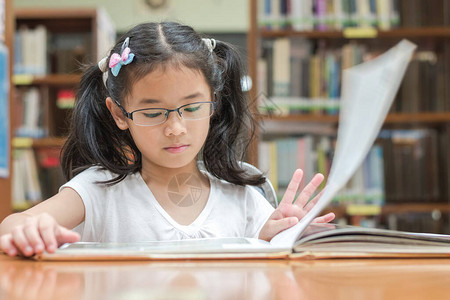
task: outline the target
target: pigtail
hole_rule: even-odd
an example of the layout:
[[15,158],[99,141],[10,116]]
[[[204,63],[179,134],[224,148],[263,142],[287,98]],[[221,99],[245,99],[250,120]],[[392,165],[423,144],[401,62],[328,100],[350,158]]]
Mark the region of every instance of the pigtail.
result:
[[244,74],[244,67],[239,55],[235,49],[230,45],[223,42],[217,41],[214,51],[216,58],[215,68],[220,69],[215,72],[220,78],[215,95],[218,106],[214,115],[211,117],[209,134],[204,146],[202,154],[206,169],[212,174],[229,182],[240,185],[259,185],[265,182],[265,177],[258,175],[251,175],[246,173],[240,166],[239,161],[244,161],[247,150],[255,135],[255,121],[249,107],[249,102],[248,97],[242,90],[241,83],[241,79]]
[[86,70],[81,80],[77,96],[77,101],[73,113],[70,125],[70,133],[67,140],[62,149],[61,163],[65,177],[68,180],[84,170],[94,165],[98,165],[117,174],[116,178],[106,182],[111,184],[116,183],[124,179],[126,175],[140,170],[140,154],[135,145],[128,130],[124,131],[120,130],[116,125],[105,103],[108,94],[102,78],[103,73],[95,64]]

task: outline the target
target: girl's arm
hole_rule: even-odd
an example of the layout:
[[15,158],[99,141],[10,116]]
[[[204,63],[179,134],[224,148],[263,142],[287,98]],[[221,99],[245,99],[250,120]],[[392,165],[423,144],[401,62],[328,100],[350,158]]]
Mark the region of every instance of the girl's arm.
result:
[[68,188],[64,188],[56,195],[23,212],[13,214],[5,218],[0,225],[0,249],[9,255],[13,256],[19,254],[26,256],[30,256],[36,253],[40,253],[44,251],[52,252],[60,245],[67,242],[75,242],[79,240],[79,235],[66,228],[73,228],[79,224],[84,220],[84,205],[80,196],[72,189]]

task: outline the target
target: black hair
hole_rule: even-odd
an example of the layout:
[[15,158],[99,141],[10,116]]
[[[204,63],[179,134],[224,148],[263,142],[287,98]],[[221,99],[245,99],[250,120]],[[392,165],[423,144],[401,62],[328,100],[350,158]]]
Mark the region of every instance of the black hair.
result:
[[158,67],[164,67],[168,65],[183,66],[200,71],[208,84],[216,102],[216,109],[210,120],[210,129],[202,150],[199,156],[203,159],[206,170],[216,177],[238,185],[258,185],[265,182],[264,176],[247,174],[238,163],[244,160],[246,152],[254,136],[255,123],[249,108],[248,96],[241,89],[241,79],[244,74],[243,64],[236,49],[228,43],[217,41],[215,49],[211,53],[201,36],[188,26],[172,22],[146,23],[136,26],[119,39],[108,55],[108,60],[112,53],[120,53],[124,40],[129,36],[129,47],[135,56],[131,63],[122,67],[117,77],[113,76],[109,67],[106,87],[103,81],[103,73],[97,65],[88,66],[82,77],[71,122],[69,136],[63,148],[61,162],[67,180],[95,164],[118,175],[107,183],[114,184],[124,179],[127,175],[140,171],[142,166],[142,157],[129,131],[119,129],[106,106],[105,99],[109,97],[122,104],[125,98],[129,94],[134,83]]

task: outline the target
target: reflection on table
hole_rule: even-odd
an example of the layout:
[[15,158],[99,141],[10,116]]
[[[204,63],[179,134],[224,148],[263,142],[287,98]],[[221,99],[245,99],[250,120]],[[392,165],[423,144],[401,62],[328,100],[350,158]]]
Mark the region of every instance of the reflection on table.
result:
[[397,260],[387,259],[371,260],[273,261],[175,261],[153,262],[38,262],[20,259],[12,259],[0,254],[0,299],[134,299],[298,299],[447,299],[450,294],[450,260],[429,259],[415,260],[411,259]]

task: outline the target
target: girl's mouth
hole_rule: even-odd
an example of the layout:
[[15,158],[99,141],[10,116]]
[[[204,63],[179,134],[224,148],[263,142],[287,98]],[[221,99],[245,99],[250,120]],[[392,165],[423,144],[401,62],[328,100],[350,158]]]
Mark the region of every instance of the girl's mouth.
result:
[[170,153],[180,153],[186,150],[189,146],[190,145],[174,145],[172,146],[163,148]]

